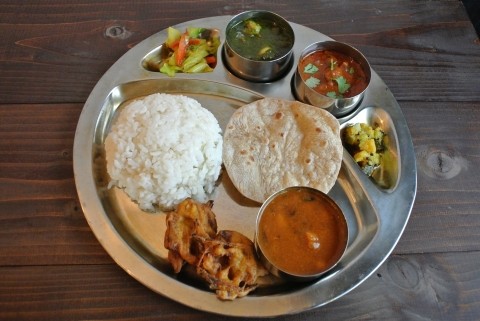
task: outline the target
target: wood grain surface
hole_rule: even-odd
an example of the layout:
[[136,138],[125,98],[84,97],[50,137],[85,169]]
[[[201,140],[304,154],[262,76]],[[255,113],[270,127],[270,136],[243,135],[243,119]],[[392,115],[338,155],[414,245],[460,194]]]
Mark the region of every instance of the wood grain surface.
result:
[[136,281],[114,263],[93,235],[85,219],[78,199],[73,176],[72,153],[76,125],[84,103],[97,81],[120,56],[145,38],[171,25],[204,17],[235,14],[245,10],[260,9],[275,11],[289,20],[310,27],[338,40],[351,43],[362,51],[398,100],[412,134],[418,169],[418,190],[410,220],[402,237],[389,258],[371,277],[347,295],[321,308],[295,315],[281,317],[277,320],[480,320],[480,42],[460,0],[423,1],[313,1],[276,1],[272,0],[214,1],[76,1],[60,0],[0,1],[0,172],[0,320],[223,320],[227,318],[191,309],[153,292]]

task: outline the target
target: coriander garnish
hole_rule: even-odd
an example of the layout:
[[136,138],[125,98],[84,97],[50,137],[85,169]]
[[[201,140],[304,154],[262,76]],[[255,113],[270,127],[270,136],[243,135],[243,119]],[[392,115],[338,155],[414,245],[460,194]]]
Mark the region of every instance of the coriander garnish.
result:
[[311,77],[309,78],[305,81],[305,83],[309,88],[315,88],[319,83],[320,85],[320,80],[314,77]]
[[318,71],[318,68],[314,65],[311,63],[309,63],[309,64],[305,66],[304,71],[304,72],[309,74],[313,74]]
[[338,87],[338,90],[340,94],[344,94],[350,88],[350,84],[347,83],[346,79],[342,76],[339,77],[334,79],[337,83]]

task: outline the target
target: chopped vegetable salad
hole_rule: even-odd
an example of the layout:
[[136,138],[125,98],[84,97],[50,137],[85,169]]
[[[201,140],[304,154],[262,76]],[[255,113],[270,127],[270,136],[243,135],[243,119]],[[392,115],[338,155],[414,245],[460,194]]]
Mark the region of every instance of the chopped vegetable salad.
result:
[[168,57],[164,59],[160,67],[160,72],[172,77],[178,72],[189,73],[211,72],[216,65],[217,61],[216,53],[220,43],[219,31],[215,29],[210,29],[194,27],[189,27],[183,33],[179,30],[172,27],[167,28],[167,38],[164,45],[168,48],[169,52]]

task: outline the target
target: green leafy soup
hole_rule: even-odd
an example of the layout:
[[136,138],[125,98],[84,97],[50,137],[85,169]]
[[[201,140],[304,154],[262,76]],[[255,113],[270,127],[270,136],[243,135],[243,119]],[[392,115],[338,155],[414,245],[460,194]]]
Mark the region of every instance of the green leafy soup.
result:
[[294,39],[291,31],[275,22],[261,17],[253,19],[242,20],[227,31],[227,41],[231,48],[238,54],[243,57],[251,60],[266,61],[278,59],[288,53],[292,47]]

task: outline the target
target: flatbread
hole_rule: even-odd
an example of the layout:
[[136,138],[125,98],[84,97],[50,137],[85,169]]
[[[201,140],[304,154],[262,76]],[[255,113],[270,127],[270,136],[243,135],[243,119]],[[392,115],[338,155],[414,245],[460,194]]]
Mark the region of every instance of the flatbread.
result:
[[265,98],[239,108],[231,117],[224,133],[223,162],[230,179],[239,192],[248,198],[262,203],[272,194],[284,188],[291,186],[308,186],[327,193],[334,185],[341,167],[343,151],[338,120],[328,112],[320,108],[294,101],[270,98]]

